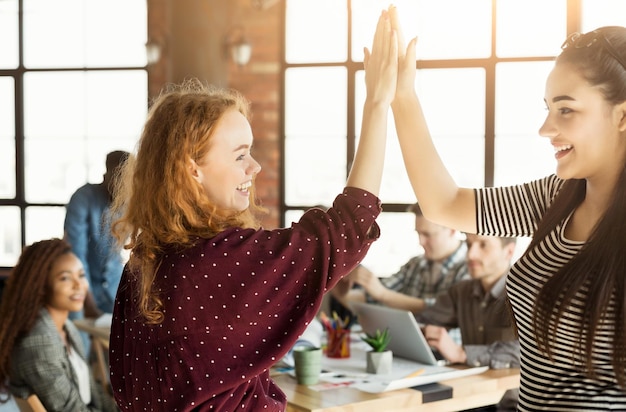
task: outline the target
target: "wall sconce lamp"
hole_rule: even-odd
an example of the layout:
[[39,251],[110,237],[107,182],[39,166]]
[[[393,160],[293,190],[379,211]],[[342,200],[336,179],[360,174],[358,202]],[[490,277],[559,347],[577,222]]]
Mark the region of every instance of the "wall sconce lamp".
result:
[[245,66],[249,61],[251,56],[252,48],[251,44],[245,35],[242,28],[234,28],[229,34],[226,39],[225,46],[226,52],[239,67]]
[[231,44],[230,47],[231,56],[234,62],[239,66],[245,66],[249,62],[251,55],[252,48],[251,45],[246,38],[241,38],[238,42]]
[[252,3],[253,7],[259,10],[265,10],[270,8],[277,3],[278,3],[279,0],[252,0]]
[[163,47],[160,41],[149,40],[145,45],[147,65],[151,66],[159,62],[162,54]]

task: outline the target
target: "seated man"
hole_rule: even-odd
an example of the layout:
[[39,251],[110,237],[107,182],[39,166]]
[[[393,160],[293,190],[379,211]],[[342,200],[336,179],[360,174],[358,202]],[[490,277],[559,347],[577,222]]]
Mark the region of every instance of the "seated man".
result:
[[[466,249],[464,243],[456,231],[433,223],[425,219],[418,204],[414,204],[407,210],[415,214],[415,228],[418,234],[420,244],[424,250],[423,254],[411,258],[397,273],[385,278],[379,278],[364,266],[359,265],[335,287],[331,291],[332,296],[348,308],[351,301],[363,301],[376,302],[391,307],[408,310],[418,313],[426,307],[433,304],[437,295],[461,279],[468,278],[467,268],[465,263]],[[356,284],[361,288],[353,288]]]
[[[457,283],[438,296],[434,305],[425,309],[417,318],[419,322],[425,324],[424,333],[429,344],[451,363],[463,363],[473,366],[489,365],[493,368],[519,367],[519,344],[509,312],[506,306],[505,283],[515,249],[516,239],[466,234],[467,251],[467,263],[471,278]],[[508,390],[499,404],[487,410],[502,411],[516,410],[518,390]],[[460,328],[463,344],[459,345],[448,335],[447,328]]]
[[[351,302],[375,302],[394,308],[408,310],[418,313],[428,306],[433,304],[437,295],[446,290],[453,284],[469,277],[466,264],[466,249],[465,244],[457,231],[432,223],[424,217],[417,202],[406,210],[415,214],[415,227],[423,253],[410,259],[397,273],[385,278],[379,278],[364,266],[359,265],[330,291],[331,297],[348,309]],[[460,343],[460,334],[456,334],[455,339]],[[339,309],[340,317],[344,317]]]

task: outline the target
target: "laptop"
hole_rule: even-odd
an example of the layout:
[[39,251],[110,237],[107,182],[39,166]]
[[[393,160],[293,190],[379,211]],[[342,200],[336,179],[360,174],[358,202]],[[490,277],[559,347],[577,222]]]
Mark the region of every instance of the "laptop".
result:
[[444,365],[447,363],[444,357],[428,345],[427,341],[421,329],[412,312],[405,310],[396,309],[374,304],[356,302],[352,304],[352,310],[358,317],[358,321],[364,332],[373,334],[378,330],[382,331],[388,328],[390,333],[391,339],[388,345],[388,349],[392,351],[394,355],[426,365]]
[[[394,354],[394,373],[386,378],[365,380],[354,385],[355,388],[368,392],[377,393],[436,382],[443,380],[478,374],[487,371],[489,366],[471,367],[458,367],[444,366],[446,361],[429,346],[421,329],[412,312],[408,311],[385,307],[380,305],[364,303],[353,303],[350,308],[358,317],[358,322],[365,333],[374,333],[378,330],[389,328],[391,338],[388,347]],[[406,372],[415,371],[417,367],[422,373],[418,376],[414,377]]]

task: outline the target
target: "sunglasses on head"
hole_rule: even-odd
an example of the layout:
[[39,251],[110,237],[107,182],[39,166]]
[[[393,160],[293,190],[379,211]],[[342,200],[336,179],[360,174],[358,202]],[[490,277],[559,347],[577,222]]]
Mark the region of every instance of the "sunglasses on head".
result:
[[599,44],[602,47],[626,70],[626,63],[609,41],[602,33],[595,30],[584,34],[577,32],[570,35],[568,37],[562,45],[561,49],[565,49],[571,47],[579,49],[580,48],[585,48],[592,47]]

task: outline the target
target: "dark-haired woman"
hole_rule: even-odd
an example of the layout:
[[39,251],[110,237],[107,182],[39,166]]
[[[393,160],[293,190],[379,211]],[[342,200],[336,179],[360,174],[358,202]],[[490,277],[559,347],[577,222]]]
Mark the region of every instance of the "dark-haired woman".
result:
[[73,254],[68,243],[60,239],[50,239],[36,242],[24,249],[6,284],[0,306],[0,392],[6,394],[10,392],[15,397],[26,398],[33,394],[37,396],[48,412],[87,411],[117,411],[112,398],[95,382],[85,355],[83,343],[78,331],[68,317],[70,312],[82,310],[88,287],[81,261]]
[[[518,330],[521,348],[521,379],[519,409],[523,411],[626,410],[626,27],[603,27],[589,33],[572,35],[565,42],[546,83],[544,98],[548,116],[538,132],[552,143],[557,164],[555,175],[517,186],[473,189],[458,187],[444,166],[433,145],[415,91],[415,40],[411,41],[399,69],[398,90],[392,106],[406,167],[415,193],[426,217],[435,222],[467,232],[499,236],[532,236],[532,241],[525,253],[512,268],[507,281],[507,291]],[[392,15],[392,20],[397,27],[397,18]]]

